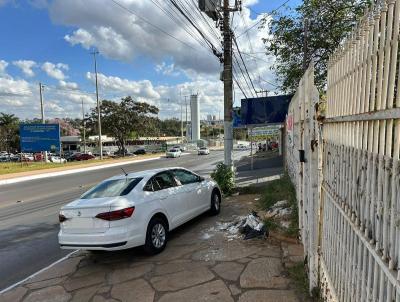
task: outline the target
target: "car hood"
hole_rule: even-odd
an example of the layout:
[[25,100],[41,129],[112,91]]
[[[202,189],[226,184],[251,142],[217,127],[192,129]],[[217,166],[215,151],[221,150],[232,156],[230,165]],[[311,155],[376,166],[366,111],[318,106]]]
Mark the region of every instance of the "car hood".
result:
[[78,199],[62,207],[62,210],[66,209],[81,208],[88,208],[109,207],[123,207],[129,204],[131,204],[125,196],[119,196],[115,197],[94,198],[90,199]]

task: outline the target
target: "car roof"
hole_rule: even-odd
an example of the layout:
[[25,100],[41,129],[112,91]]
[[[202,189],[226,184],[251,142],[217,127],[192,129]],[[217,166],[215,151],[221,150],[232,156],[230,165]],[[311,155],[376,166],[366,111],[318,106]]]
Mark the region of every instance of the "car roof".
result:
[[[166,167],[168,168],[163,168],[147,170],[130,173],[128,171],[128,175],[127,177],[132,178],[141,177],[145,179],[149,179],[150,178],[156,174],[162,172],[177,169],[182,169],[187,170],[186,168],[180,167]],[[126,178],[125,174],[120,174],[122,175],[117,175],[112,177],[106,180],[121,179]]]

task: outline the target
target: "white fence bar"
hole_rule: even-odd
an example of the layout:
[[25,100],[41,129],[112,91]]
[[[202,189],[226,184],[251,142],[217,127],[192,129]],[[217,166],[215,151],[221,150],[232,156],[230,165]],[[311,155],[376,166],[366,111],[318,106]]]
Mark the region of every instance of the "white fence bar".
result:
[[305,249],[310,277],[310,288],[320,285],[322,296],[328,301],[371,301],[400,302],[400,102],[400,58],[399,54],[400,18],[400,0],[380,0],[365,14],[357,26],[331,57],[328,66],[325,120],[317,112],[318,94],[313,81],[313,65],[308,69],[301,80],[297,91],[290,104],[287,120],[287,142],[288,150],[286,157],[288,171],[295,185],[298,199],[301,236]]

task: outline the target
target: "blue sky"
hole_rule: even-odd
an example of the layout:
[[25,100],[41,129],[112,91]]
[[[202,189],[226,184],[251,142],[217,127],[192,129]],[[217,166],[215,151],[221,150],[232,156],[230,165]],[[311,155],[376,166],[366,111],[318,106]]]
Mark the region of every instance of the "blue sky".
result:
[[[98,57],[98,70],[100,78],[100,93],[102,98],[118,99],[129,94],[141,101],[146,101],[161,107],[161,117],[180,116],[180,94],[199,93],[202,106],[202,115],[215,114],[222,109],[222,84],[218,80],[220,67],[216,59],[201,46],[149,0],[120,0],[119,3],[138,13],[145,19],[193,47],[196,51],[164,34],[126,12],[109,0],[32,0],[28,1],[10,0],[0,0],[0,36],[3,45],[0,49],[0,111],[4,111],[28,118],[37,117],[39,111],[38,104],[37,87],[39,82],[45,83],[46,116],[51,117],[79,116],[80,100],[84,98],[86,110],[93,105],[93,58],[90,54],[91,49],[98,49],[100,53]],[[238,35],[245,29],[258,21],[260,17],[256,13],[268,12],[280,6],[284,1],[280,0],[244,1],[245,6],[242,16],[236,15],[233,23]],[[247,52],[260,52],[264,49],[260,38],[267,32],[260,32],[256,27],[248,33],[252,43],[244,35],[239,40],[240,47]],[[261,61],[249,59],[249,68],[261,78],[274,79],[267,66],[259,66]],[[263,54],[252,54],[272,61]],[[296,5],[297,0],[291,0],[288,5]],[[162,0],[156,0],[163,5],[169,6]],[[241,96],[237,91],[237,103]],[[214,38],[213,42],[218,46],[218,41]]]

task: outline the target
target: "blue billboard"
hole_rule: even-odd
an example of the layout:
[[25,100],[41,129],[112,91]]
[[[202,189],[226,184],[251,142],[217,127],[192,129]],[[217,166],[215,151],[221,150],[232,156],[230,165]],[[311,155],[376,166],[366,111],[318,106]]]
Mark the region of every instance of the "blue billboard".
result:
[[20,124],[20,144],[22,152],[59,151],[60,149],[60,128],[59,124]]
[[242,99],[241,104],[241,116],[242,124],[247,125],[263,125],[268,123],[273,124],[280,124],[284,123],[288,110],[289,104],[293,95],[282,95],[278,96],[274,96],[256,98]]

